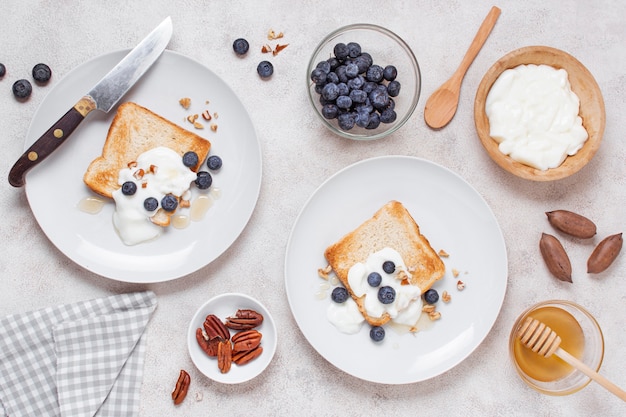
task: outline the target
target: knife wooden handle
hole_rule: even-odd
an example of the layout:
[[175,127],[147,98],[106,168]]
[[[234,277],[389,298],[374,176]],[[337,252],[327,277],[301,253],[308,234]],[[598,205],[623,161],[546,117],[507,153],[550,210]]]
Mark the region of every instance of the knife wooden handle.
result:
[[28,171],[47,157],[65,141],[90,112],[96,108],[96,103],[90,96],[84,96],[48,130],[25,151],[23,155],[19,158],[10,171],[8,179],[10,184],[15,187],[22,187],[25,183],[25,176]]

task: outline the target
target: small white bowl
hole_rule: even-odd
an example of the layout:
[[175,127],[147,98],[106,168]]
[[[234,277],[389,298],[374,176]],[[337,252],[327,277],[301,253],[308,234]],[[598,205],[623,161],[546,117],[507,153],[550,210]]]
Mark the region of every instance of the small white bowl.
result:
[[[200,307],[193,316],[188,329],[188,349],[192,361],[199,371],[214,381],[226,384],[235,384],[248,381],[262,373],[272,360],[276,350],[277,342],[277,334],[275,324],[269,311],[257,300],[247,295],[238,293],[225,293],[212,298]],[[206,317],[212,313],[224,321],[228,316],[234,316],[238,309],[251,309],[263,315],[264,319],[262,324],[256,328],[262,335],[261,345],[264,350],[259,357],[244,365],[240,366],[233,363],[230,371],[224,374],[219,371],[216,357],[209,357],[199,346],[196,339],[196,329],[202,327]],[[231,330],[231,335],[235,333]]]

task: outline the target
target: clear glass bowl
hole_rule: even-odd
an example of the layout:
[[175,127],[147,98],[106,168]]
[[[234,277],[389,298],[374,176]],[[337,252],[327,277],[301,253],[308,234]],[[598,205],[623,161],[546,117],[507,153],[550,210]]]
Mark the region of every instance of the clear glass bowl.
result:
[[[568,395],[577,392],[586,386],[592,380],[580,371],[565,365],[568,370],[554,379],[541,377],[537,374],[528,375],[534,371],[524,365],[523,355],[530,355],[534,358],[538,358],[542,361],[546,360],[523,345],[517,336],[518,327],[530,316],[544,322],[554,330],[562,338],[561,347],[571,353],[595,371],[599,371],[604,355],[604,341],[602,332],[596,320],[588,311],[578,304],[569,301],[555,300],[549,300],[531,306],[518,317],[513,326],[509,339],[509,354],[518,374],[527,385],[544,394],[558,396]],[[573,348],[566,348],[567,342],[572,343],[573,336],[568,341],[567,334],[555,330],[554,326],[544,318],[553,316],[549,311],[555,311],[559,313],[565,312],[564,317],[571,321],[569,328],[576,327],[576,321],[580,327],[579,331],[583,341],[580,352],[576,353]],[[553,356],[550,361],[557,361],[564,365],[560,358]],[[547,362],[546,367],[538,371],[549,374]]]
[[[361,140],[370,140],[382,138],[394,132],[406,123],[413,113],[417,105],[421,88],[421,76],[418,63],[410,47],[399,36],[387,29],[373,24],[352,24],[338,29],[326,36],[315,49],[308,64],[306,76],[306,82],[309,99],[316,113],[324,125],[337,135],[350,139]],[[359,43],[363,52],[368,52],[372,57],[373,63],[381,66],[394,65],[398,72],[397,79],[401,84],[400,94],[394,98],[397,117],[393,123],[386,124],[382,123],[375,129],[367,129],[356,126],[347,131],[340,128],[336,119],[327,119],[323,116],[319,93],[315,91],[315,85],[311,80],[311,73],[318,63],[334,56],[333,50],[335,45],[340,42],[344,43],[355,42]]]

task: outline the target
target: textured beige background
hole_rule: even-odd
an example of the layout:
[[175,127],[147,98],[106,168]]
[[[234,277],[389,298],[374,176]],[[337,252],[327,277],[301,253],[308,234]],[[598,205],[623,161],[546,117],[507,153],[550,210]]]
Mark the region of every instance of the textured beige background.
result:
[[[589,308],[603,327],[606,348],[602,374],[625,388],[626,260],[624,253],[608,272],[590,278],[584,272],[587,255],[598,238],[626,229],[626,149],[623,126],[626,113],[626,3],[621,0],[501,1],[502,14],[486,45],[469,70],[462,89],[459,109],[452,123],[442,131],[430,131],[422,120],[425,98],[454,71],[492,3],[483,1],[299,1],[177,1],[159,0],[128,2],[3,0],[0,15],[0,60],[9,70],[0,83],[0,133],[3,179],[21,151],[30,120],[47,92],[73,68],[101,54],[131,46],[166,16],[171,14],[175,29],[169,48],[203,62],[230,85],[249,111],[263,147],[263,179],[259,201],[247,228],[230,249],[210,265],[182,279],[155,285],[133,285],[108,280],[87,272],[62,255],[46,238],[31,214],[24,192],[0,180],[0,286],[0,316],[100,296],[147,288],[157,293],[159,305],[148,329],[149,340],[142,396],[141,416],[260,415],[534,415],[565,416],[588,415],[617,416],[626,414],[626,406],[595,384],[567,398],[544,397],[527,388],[516,375],[507,356],[507,337],[514,319],[524,308],[543,299],[560,298],[575,301]],[[484,197],[494,211],[506,239],[509,262],[509,283],[502,311],[486,340],[469,358],[449,372],[426,382],[396,387],[363,382],[332,367],[306,341],[296,326],[285,296],[283,268],[285,243],[297,215],[312,192],[330,175],[360,159],[387,154],[414,155],[434,161],[460,174]],[[607,120],[603,145],[591,163],[573,177],[552,183],[535,183],[516,178],[493,164],[481,147],[473,126],[473,97],[482,75],[496,59],[515,48],[533,44],[549,45],[572,53],[593,73],[605,97]],[[388,27],[408,41],[418,59],[423,77],[422,99],[408,124],[386,140],[359,144],[333,136],[316,120],[307,100],[303,81],[310,52],[324,35],[342,25],[365,21]],[[263,375],[244,385],[228,386],[210,382],[195,370],[186,352],[185,333],[189,317],[209,296],[232,291],[246,292],[260,299],[272,312],[279,328],[279,347],[274,360]],[[549,228],[543,212],[562,208],[582,212],[597,221],[599,236],[590,243],[566,243],[575,270],[573,286],[550,277],[538,253],[538,236]],[[271,82],[262,82],[254,71],[261,54],[255,48],[246,60],[236,59],[230,47],[234,38],[244,36],[254,45],[263,43],[269,28],[283,31],[290,46],[274,59],[275,73]],[[29,102],[19,103],[12,98],[11,85],[18,78],[27,77],[36,62],[47,62],[55,73],[48,87],[35,87]],[[180,367],[190,370],[193,381],[192,396],[175,410],[169,396]],[[205,396],[199,403],[192,398],[197,391]]]

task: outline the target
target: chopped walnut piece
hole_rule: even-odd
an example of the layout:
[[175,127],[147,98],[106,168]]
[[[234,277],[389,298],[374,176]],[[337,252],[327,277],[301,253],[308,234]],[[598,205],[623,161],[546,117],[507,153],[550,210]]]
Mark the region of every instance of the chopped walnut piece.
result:
[[217,124],[212,123],[210,126],[210,129],[215,132],[216,132],[218,127]]
[[330,272],[331,274],[332,268],[330,265],[328,265],[324,268],[319,268],[318,271],[318,275],[322,278],[327,280],[329,277]]
[[434,312],[436,308],[435,305],[429,304],[425,304],[422,308],[422,312],[429,313],[430,313]]
[[442,250],[439,250],[438,254],[440,257],[447,258],[449,257],[449,255],[445,250],[441,249]]
[[276,33],[274,30],[270,29],[268,33],[268,40],[273,40],[282,38],[284,36],[283,32]]
[[452,271],[452,273],[455,278],[458,277],[459,273],[459,271],[455,268],[453,268]]
[[202,112],[202,116],[204,120],[209,121],[213,118],[208,110],[206,110]]
[[281,51],[286,48],[289,44],[277,44],[273,51],[272,52],[273,56],[275,56]]
[[465,286],[465,283],[463,281],[459,280],[457,282],[457,289],[460,291],[464,290]]
[[194,122],[194,124],[193,122],[194,128],[199,129],[204,129],[204,125],[203,124],[198,122]]
[[261,49],[261,53],[268,53],[272,52],[272,47],[266,44],[264,45],[263,45]]
[[187,97],[183,98],[182,97],[179,101],[180,105],[185,109],[189,109],[189,108],[191,104],[191,99]]
[[198,114],[188,115],[187,119],[190,123],[194,124],[198,118]]
[[432,311],[434,312],[428,313],[428,315],[430,320],[433,321],[437,320],[441,318],[441,313],[437,311]]
[[442,298],[443,302],[447,303],[450,302],[451,298],[451,295],[448,293],[449,292],[444,290],[442,294]]

